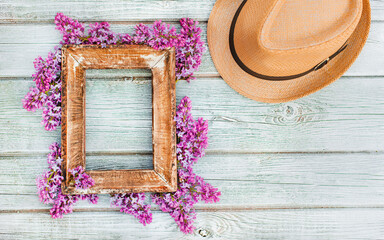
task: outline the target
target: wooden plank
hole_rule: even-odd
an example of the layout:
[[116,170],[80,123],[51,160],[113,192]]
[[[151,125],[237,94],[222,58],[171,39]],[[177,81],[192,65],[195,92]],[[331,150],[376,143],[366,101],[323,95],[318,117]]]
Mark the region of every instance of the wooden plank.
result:
[[0,214],[0,230],[2,238],[9,239],[21,238],[26,239],[120,239],[130,238],[139,239],[158,239],[199,239],[203,237],[218,239],[367,239],[382,239],[384,232],[384,209],[323,209],[321,210],[281,210],[238,212],[199,212],[195,223],[196,229],[192,235],[185,235],[178,230],[175,221],[166,213],[154,212],[153,223],[144,227],[134,218],[118,212],[108,212],[74,213],[61,219],[51,219],[47,213]]
[[[201,79],[187,83],[183,81],[177,83],[177,101],[188,95],[193,103],[193,113],[195,117],[203,117],[209,121],[209,152],[289,152],[366,151],[382,151],[384,147],[383,111],[384,99],[378,98],[384,90],[384,81],[380,78],[342,78],[330,86],[308,97],[292,102],[281,104],[264,104],[247,99],[238,94],[220,79]],[[129,80],[97,80],[87,82],[90,90],[89,97],[96,104],[89,106],[87,114],[87,152],[151,152],[151,110],[142,99],[151,99],[149,87],[151,81],[142,81],[138,84]],[[21,152],[47,152],[49,144],[60,139],[60,131],[46,132],[40,124],[41,112],[32,113],[22,109],[21,100],[29,86],[33,85],[32,80],[2,80],[0,84],[0,88],[5,93],[0,100],[0,142],[0,153]],[[130,101],[130,105],[125,106],[113,103]],[[129,108],[137,104],[138,108]],[[144,107],[141,112],[139,107]],[[98,103],[98,99],[104,100]]]
[[[198,204],[199,209],[209,208],[215,210],[230,209],[285,208],[316,207],[342,207],[383,206],[384,192],[384,165],[382,164],[383,154],[370,154],[360,153],[358,154],[209,154],[200,160],[194,169],[197,174],[203,177],[222,192],[221,201],[215,204]],[[50,206],[39,203],[34,179],[47,168],[45,157],[3,157],[0,161],[0,210],[46,209]],[[98,170],[145,167],[149,166],[150,155],[104,156],[88,156],[87,168]],[[98,205],[91,205],[85,202],[77,205],[76,209],[109,209],[108,195],[104,195]],[[148,162],[144,166],[140,161]]]
[[[54,28],[54,24],[44,24],[34,25],[26,24],[18,25],[10,24],[0,25],[0,35],[5,37],[0,38],[0,53],[2,57],[0,60],[0,77],[28,77],[32,75],[34,71],[33,64],[33,60],[40,55],[45,57],[48,53],[60,40],[60,36]],[[374,57],[378,55],[384,55],[384,22],[373,22],[370,35],[367,43],[361,54],[355,63],[346,74],[346,76],[373,76],[384,75],[384,59]],[[202,64],[199,71],[195,76],[219,76],[216,70],[208,51],[204,54]],[[112,24],[112,29],[117,32],[132,32],[134,24]],[[201,26],[203,30],[202,37],[206,43],[206,23],[202,23]],[[105,72],[109,74],[101,75],[91,75],[91,77],[104,77],[110,75],[112,72]],[[122,72],[114,71],[113,76],[123,76]],[[132,72],[133,76],[142,76],[142,72]],[[24,38],[27,34],[28,38]]]
[[[97,3],[86,1],[83,2],[74,0],[66,1],[32,0],[27,2],[20,0],[3,0],[1,3],[2,14],[0,16],[0,22],[41,22],[52,21],[57,12],[63,12],[71,17],[79,19],[83,21],[141,21],[145,20],[150,21],[158,19],[176,20],[183,17],[189,17],[201,20],[207,20],[214,4],[216,0],[180,0],[176,1],[158,0],[125,1],[121,0],[98,0]],[[383,9],[384,5],[384,0],[371,0],[372,16],[373,20],[383,20],[384,13]]]

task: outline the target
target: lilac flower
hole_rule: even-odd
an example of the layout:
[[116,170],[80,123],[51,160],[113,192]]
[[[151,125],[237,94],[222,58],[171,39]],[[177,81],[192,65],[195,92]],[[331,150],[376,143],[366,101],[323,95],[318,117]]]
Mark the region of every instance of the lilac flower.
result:
[[183,233],[192,233],[194,229],[193,223],[196,217],[194,205],[201,200],[210,203],[218,202],[221,194],[218,190],[208,183],[206,183],[202,177],[196,175],[193,171],[193,164],[204,155],[204,151],[207,147],[208,122],[200,118],[196,122],[191,115],[191,102],[189,98],[184,97],[178,107],[175,119],[178,139],[177,149],[178,171],[179,182],[177,191],[173,193],[152,194],[152,201],[159,206],[162,211],[167,212],[174,218]]
[[59,78],[61,69],[61,50],[57,48],[56,47],[54,52],[49,52],[48,56],[45,60],[40,56],[34,60],[34,65],[36,72],[31,76],[33,77],[36,84],[36,86],[39,90],[41,92],[45,92],[49,90],[50,88],[51,83],[55,81]]
[[176,29],[168,24],[164,23],[160,20],[154,22],[153,26],[147,26],[143,24],[140,24],[135,27],[135,34],[133,37],[134,42],[138,44],[145,44],[157,50],[160,50],[173,47],[177,47],[181,45],[183,39],[177,34]]
[[[175,47],[176,51],[176,80],[185,80],[189,81],[194,79],[193,75],[198,69],[201,62],[201,58],[206,49],[200,36],[201,30],[198,26],[198,22],[191,19],[180,19],[181,30],[179,34],[174,27],[160,21],[156,21],[151,25],[138,24],[133,35],[125,34],[117,34],[110,30],[109,24],[105,22],[90,24],[87,34],[83,24],[66,16],[59,12],[55,18],[56,29],[64,36],[60,44],[97,44],[103,47],[115,44],[144,44],[159,50]],[[36,71],[32,76],[36,84],[22,101],[24,108],[29,111],[34,111],[37,109],[43,109],[42,119],[42,123],[47,131],[52,131],[57,129],[61,124],[61,82],[60,78],[61,66],[61,51],[60,47],[56,47],[54,51],[49,53],[47,58],[38,57],[34,62]]]
[[42,113],[43,118],[42,123],[47,131],[52,131],[56,129],[57,127],[61,125],[61,82],[57,82],[56,84],[52,85],[50,90],[49,93],[50,94],[45,100],[43,111],[43,115]]
[[133,42],[136,44],[145,44],[151,37],[150,31],[150,27],[147,25],[145,25],[141,23],[135,26],[135,33],[132,38]]
[[201,63],[202,56],[206,50],[204,43],[201,39],[201,28],[198,27],[198,22],[188,18],[184,18],[180,20],[180,22],[182,28],[180,32],[183,39],[184,44],[176,49],[176,76],[177,80],[187,80],[188,82],[194,78],[193,73],[198,70]]
[[64,195],[60,193],[56,199],[55,200],[53,206],[50,211],[51,216],[55,219],[58,218],[62,218],[64,214],[72,213],[73,206],[78,200],[79,199],[78,196],[74,195],[75,196],[68,195]]
[[90,29],[88,31],[87,44],[97,44],[103,46],[101,47],[106,47],[106,45],[113,45],[117,43],[119,35],[116,34],[109,29],[110,27],[109,23],[105,22],[97,23],[92,24],[89,25]]
[[28,92],[24,99],[22,99],[23,106],[27,111],[31,111],[35,112],[37,110],[35,109],[40,109],[43,105],[47,96],[43,93],[40,92],[39,89],[30,87],[30,92]]
[[128,193],[126,194],[115,194],[111,196],[111,206],[114,207],[120,208],[120,211],[134,216],[136,218],[145,226],[146,224],[150,224],[152,221],[152,214],[150,209],[150,205],[147,205],[144,203],[145,199],[145,194],[143,193]]
[[[206,49],[200,36],[201,30],[198,26],[198,22],[191,19],[180,19],[181,30],[178,34],[176,29],[168,24],[157,21],[152,25],[137,24],[134,35],[124,34],[117,34],[111,31],[109,24],[105,22],[90,24],[87,35],[83,24],[62,14],[58,13],[55,19],[56,28],[62,33],[63,39],[59,44],[97,44],[103,46],[114,44],[143,44],[158,50],[174,47],[176,51],[176,80],[185,80],[190,81],[200,65],[202,56]],[[191,102],[187,96],[180,103],[175,119],[178,139],[177,150],[179,186],[177,192],[171,193],[152,194],[152,201],[160,206],[161,210],[170,214],[184,233],[191,233],[194,229],[193,223],[196,217],[194,206],[198,201],[210,203],[219,201],[220,192],[193,172],[193,165],[202,157],[207,146],[208,123],[202,119],[194,120],[191,114]],[[36,71],[33,75],[36,86],[32,88],[22,101],[24,109],[30,111],[43,108],[43,118],[42,123],[47,131],[56,130],[61,123],[61,82],[60,78],[61,64],[61,49],[57,46],[54,52],[50,52],[47,58],[38,57],[34,63]],[[91,203],[96,204],[99,197],[95,194],[66,196],[61,191],[61,184],[64,179],[61,170],[61,152],[59,144],[55,143],[50,146],[51,151],[48,157],[49,169],[36,179],[40,202],[47,204],[53,204],[51,214],[53,218],[60,218],[65,214],[72,212],[73,205],[79,200],[87,200]],[[119,207],[121,212],[130,214],[137,218],[144,225],[151,223],[152,215],[149,205],[144,203],[145,199],[145,193],[133,193],[129,194],[114,194],[111,199],[111,206]],[[74,184],[77,189],[86,189],[94,185],[94,181],[84,171],[81,166],[68,171],[73,175]]]
[[60,31],[60,32],[63,36],[63,40],[59,43],[62,44],[81,44],[83,41],[85,36],[84,31],[84,25],[80,23],[76,20],[74,20],[66,16],[62,13],[57,13],[56,17],[55,18],[56,29]]
[[74,179],[76,189],[87,189],[91,187],[95,184],[95,182],[89,175],[85,173],[85,171],[82,166],[79,166],[74,169],[70,169],[69,171],[72,175]]
[[118,34],[118,38],[120,39],[120,43],[123,44],[132,44],[133,42],[132,37],[128,34]]
[[[98,196],[94,194],[78,195],[64,195],[61,190],[61,184],[64,179],[62,175],[61,166],[62,162],[61,155],[61,149],[58,143],[54,143],[48,148],[52,151],[47,155],[48,170],[36,179],[37,188],[40,201],[45,204],[54,204],[50,211],[52,218],[61,218],[64,214],[71,213],[73,206],[79,199],[83,200],[87,200],[91,203],[96,204],[98,200]],[[76,187],[83,189],[91,186],[95,183],[89,176],[85,174],[83,168],[78,168],[69,171],[74,175],[74,181],[78,183]]]
[[33,76],[37,88],[30,88],[30,92],[25,97],[22,101],[25,109],[29,111],[34,111],[43,108],[43,118],[42,123],[45,127],[46,130],[51,131],[56,129],[61,123],[61,81],[60,77],[61,65],[61,50],[56,47],[54,52],[50,52],[44,61],[40,56],[35,61],[35,66],[36,72]]
[[137,25],[135,28],[135,33],[132,38],[133,42],[137,44],[145,44],[151,46],[152,48],[161,50],[166,48],[175,47],[176,49],[176,80],[185,80],[189,81],[193,79],[193,73],[198,70],[201,63],[201,59],[203,54],[206,50],[204,43],[200,38],[201,30],[198,26],[198,22],[191,19],[182,18],[180,22],[182,28],[180,34],[177,33],[175,28],[160,21],[156,21],[153,25],[149,26],[142,24]]
[[86,194],[84,195],[80,195],[80,199],[83,200],[88,200],[89,203],[96,204],[98,203],[98,200],[99,198],[97,194]]
[[36,178],[36,183],[37,185],[39,198],[42,203],[47,204],[52,204],[61,192],[59,181],[60,182],[60,184],[63,179],[63,178],[58,172],[53,170],[48,170],[50,171],[47,171],[42,175]]

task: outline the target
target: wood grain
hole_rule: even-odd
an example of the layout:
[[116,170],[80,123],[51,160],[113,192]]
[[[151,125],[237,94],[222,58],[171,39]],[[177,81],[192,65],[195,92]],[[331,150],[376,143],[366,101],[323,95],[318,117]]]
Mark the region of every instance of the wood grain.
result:
[[[354,153],[350,154],[335,153],[337,154],[209,154],[200,160],[194,167],[195,172],[222,192],[221,201],[215,204],[198,204],[199,209],[225,210],[230,209],[285,208],[352,207],[384,207],[384,165],[382,164],[383,154]],[[46,209],[50,207],[39,202],[34,181],[35,177],[43,172],[47,167],[45,156],[37,157],[29,157],[7,157],[0,160],[0,176],[2,181],[0,185],[0,209],[7,210]],[[151,155],[137,155],[109,156],[97,155],[87,157],[89,164],[86,166],[93,170],[103,170],[137,168],[147,168],[142,163],[152,159]],[[78,203],[75,209],[109,209],[109,196],[103,196],[98,205],[92,205],[87,202]]]
[[[277,152],[338,152],[383,151],[384,147],[383,109],[384,101],[380,97],[384,89],[384,82],[381,77],[375,78],[353,78],[347,77],[339,80],[323,90],[303,99],[284,104],[264,104],[249,100],[237,94],[222,79],[201,79],[193,81],[189,84],[183,81],[177,82],[177,102],[186,95],[191,98],[193,105],[193,116],[209,119],[209,145],[208,152],[227,152],[250,153]],[[96,79],[88,82],[89,98],[92,103],[87,112],[87,152],[128,153],[143,152],[152,153],[152,144],[150,135],[144,135],[151,132],[151,110],[147,105],[148,101],[144,102],[140,100],[140,96],[147,99],[151,99],[150,82],[116,79]],[[41,112],[31,113],[22,109],[21,100],[29,86],[33,85],[32,80],[2,80],[0,84],[0,89],[11,94],[4,94],[0,99],[0,138],[0,150],[2,154],[17,152],[31,153],[36,152],[47,152],[49,144],[60,139],[60,131],[46,132],[41,125]],[[130,108],[133,104],[143,108],[142,113],[136,108]],[[130,99],[129,105],[125,106],[117,103],[123,103]]]
[[166,213],[154,212],[153,223],[145,227],[132,217],[118,212],[94,212],[90,213],[76,212],[57,220],[53,219],[46,213],[4,214],[0,214],[0,231],[5,239],[23,238],[32,239],[115,239],[127,239],[131,238],[140,239],[199,239],[203,238],[214,239],[362,239],[366,240],[373,239],[382,239],[384,226],[383,221],[384,209],[330,209],[308,210],[282,210],[235,212],[198,212],[196,223],[196,229],[192,235],[185,235],[178,231],[173,219]]
[[[314,95],[286,104],[260,104],[241,97],[220,79],[208,52],[204,56],[200,71],[195,74],[199,79],[189,84],[178,82],[176,92],[178,101],[187,94],[193,100],[193,115],[209,119],[210,126],[208,155],[195,166],[195,171],[223,192],[219,204],[198,204],[197,230],[191,235],[182,235],[168,214],[158,212],[154,205],[154,223],[144,228],[133,218],[109,208],[109,197],[103,194],[98,205],[81,202],[75,206],[75,213],[58,220],[52,220],[48,212],[49,206],[38,202],[34,180],[47,166],[45,156],[51,143],[60,140],[60,131],[46,132],[41,125],[41,111],[31,113],[22,109],[20,100],[33,83],[30,77],[33,72],[33,60],[39,55],[45,57],[61,39],[52,19],[58,11],[86,22],[109,21],[115,32],[132,32],[133,26],[139,22],[161,19],[179,28],[177,21],[182,17],[190,17],[201,21],[202,37],[206,42],[206,24],[215,0],[184,0],[94,1],[2,0],[0,4],[0,216],[0,239],[125,239],[130,238],[155,239],[199,239],[203,238],[234,239],[383,239],[383,181],[384,104],[382,100],[384,68],[384,0],[371,0],[373,21],[368,42],[356,62],[343,78]],[[151,130],[151,104],[146,100],[151,97],[150,72],[138,69],[130,71],[116,70],[87,71],[87,168],[92,170],[153,169]]]
[[[32,23],[47,22],[52,22],[57,12],[62,12],[74,18],[84,21],[151,21],[161,19],[172,21],[176,21],[183,17],[195,18],[197,20],[206,21],[209,17],[210,12],[216,0],[175,0],[171,1],[165,0],[142,0],[133,2],[120,0],[98,0],[96,5],[94,2],[72,0],[63,2],[59,1],[39,0],[29,0],[27,3],[22,0],[2,0],[2,13],[0,16],[0,22],[9,22],[13,23],[26,22]],[[383,9],[384,5],[384,0],[371,0],[372,16],[373,20],[383,20],[384,13]]]
[[71,173],[67,170],[74,169],[79,166],[85,167],[85,154],[86,150],[85,139],[85,117],[85,107],[86,89],[85,78],[86,70],[73,56],[66,47],[62,47],[62,71],[61,75],[62,85],[62,98],[61,107],[62,105],[61,144],[62,166],[61,166],[64,179],[62,186],[62,192],[69,194],[67,190],[73,178],[71,178]]
[[[40,55],[45,57],[50,50],[60,41],[60,35],[53,24],[42,24],[37,25],[23,24],[19,25],[11,24],[0,25],[0,35],[5,37],[0,39],[0,54],[5,57],[0,58],[0,77],[29,77],[34,73],[33,60]],[[384,75],[384,59],[371,57],[378,55],[384,55],[384,22],[372,22],[371,30],[368,41],[359,57],[352,67],[347,71],[346,76],[375,76]],[[199,72],[196,73],[197,76],[211,76],[218,77],[219,75],[215,68],[208,50],[203,57]],[[111,29],[120,33],[128,32],[132,33],[134,24],[112,24]],[[206,43],[206,23],[200,23],[202,30],[202,38]],[[112,76],[120,77],[124,75],[115,70]],[[96,77],[102,77],[111,76],[111,72],[104,75],[96,75]],[[143,76],[142,72],[138,71],[132,76]],[[29,35],[28,39],[25,39],[24,35]],[[180,24],[174,24],[176,27]]]
[[[62,72],[61,76],[63,85],[62,98],[62,131],[61,135],[62,151],[62,170],[64,178],[61,191],[65,194],[106,194],[132,192],[169,192],[177,190],[176,137],[176,129],[174,120],[176,104],[175,87],[175,49],[155,50],[147,46],[133,45],[116,45],[103,47],[96,45],[64,45],[62,49]],[[85,169],[86,155],[85,145],[86,139],[86,102],[86,82],[85,73],[87,69],[140,69],[138,68],[151,69],[152,73],[152,109],[153,115],[152,120],[153,160],[154,170],[122,170],[86,171],[94,179],[95,185],[89,189],[75,189],[73,177],[69,170],[81,166]]]

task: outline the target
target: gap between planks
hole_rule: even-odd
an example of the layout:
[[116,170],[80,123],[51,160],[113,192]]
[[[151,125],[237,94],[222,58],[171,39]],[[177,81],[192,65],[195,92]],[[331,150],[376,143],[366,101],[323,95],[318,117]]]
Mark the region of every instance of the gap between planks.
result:
[[[206,155],[236,155],[240,154],[245,155],[279,155],[293,154],[291,155],[306,154],[310,155],[312,154],[317,155],[350,154],[376,154],[381,155],[379,154],[384,154],[384,151],[307,151],[299,152],[301,151],[289,152],[268,152],[264,151],[260,152],[254,151],[256,152],[248,151],[214,151],[206,150]],[[122,156],[137,155],[144,156],[154,154],[150,151],[141,152],[127,151],[121,151],[119,152],[115,151],[111,152],[103,151],[95,151],[93,152],[87,152],[85,156]],[[34,151],[32,152],[0,152],[0,162],[2,157],[23,157],[42,156],[40,157],[46,156],[49,152]]]
[[[121,76],[112,75],[110,76],[101,76],[99,77],[95,76],[91,78],[87,79],[87,81],[112,80],[115,81],[148,81],[149,83],[151,77],[143,75],[143,76],[138,75],[140,76],[129,77],[121,75]],[[208,80],[216,80],[220,79],[224,81],[219,74],[203,74],[195,73],[194,76],[196,79],[191,81]],[[29,81],[33,78],[32,77],[22,76],[0,76],[0,81],[4,80],[4,81],[8,80],[9,81]],[[343,76],[339,79],[346,78],[364,78],[369,80],[378,79],[383,79],[384,75],[356,75],[354,76]]]
[[[209,207],[205,206],[203,207],[194,207],[199,212],[235,212],[260,211],[268,211],[291,210],[310,210],[333,209],[384,209],[384,205],[378,205],[344,206],[339,205],[331,206],[322,206],[314,205],[312,206],[234,206],[236,207],[228,206],[224,206],[214,207],[216,206]],[[19,213],[49,213],[50,209],[17,209],[13,210],[0,210],[0,214]],[[73,212],[120,212],[120,209],[108,208],[86,208],[82,209],[73,209]],[[157,206],[151,207],[151,211],[156,212],[161,212]]]
[[[139,23],[148,24],[152,24],[155,20],[160,20],[165,23],[170,24],[179,24],[180,20],[181,19],[169,19],[171,18],[164,19],[160,19],[161,18],[157,19],[149,20],[148,19],[144,20],[130,20],[126,21],[110,20],[93,20],[95,21],[86,20],[82,21],[81,19],[75,19],[82,23],[87,24],[99,23],[100,22],[106,21],[110,24],[119,24],[124,25],[141,24]],[[0,25],[4,25],[29,24],[33,25],[44,24],[54,24],[54,20],[25,20],[3,19],[0,21]],[[192,18],[196,21],[207,24],[208,22],[206,18]],[[373,22],[384,22],[384,20],[380,19],[374,19],[370,21]]]

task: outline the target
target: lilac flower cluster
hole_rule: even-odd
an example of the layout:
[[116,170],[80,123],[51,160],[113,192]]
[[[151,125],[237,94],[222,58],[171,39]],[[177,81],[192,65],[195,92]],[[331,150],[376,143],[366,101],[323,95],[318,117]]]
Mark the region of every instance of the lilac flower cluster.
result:
[[132,39],[134,44],[145,44],[157,50],[160,50],[173,47],[177,48],[182,46],[184,40],[181,35],[177,34],[176,29],[168,24],[163,23],[160,19],[159,21],[155,21],[153,25],[151,26],[140,24],[135,27],[135,33]]
[[[198,22],[191,19],[180,19],[181,31],[177,33],[176,28],[158,20],[152,25],[137,24],[134,34],[117,34],[110,30],[110,25],[106,22],[90,24],[87,33],[85,33],[85,25],[58,12],[55,18],[56,28],[64,36],[60,44],[97,44],[103,47],[116,44],[143,44],[158,50],[175,47],[176,55],[176,80],[192,80],[194,72],[200,67],[202,55],[206,50],[200,36],[201,30],[198,26]],[[176,119],[178,140],[177,151],[179,184],[177,192],[172,193],[152,194],[152,201],[160,206],[161,210],[170,214],[175,220],[184,233],[191,233],[194,228],[193,224],[196,214],[194,206],[200,200],[210,203],[219,201],[220,192],[193,172],[193,165],[199,158],[203,157],[207,144],[208,123],[202,119],[194,120],[191,114],[191,102],[187,96],[179,104]],[[49,53],[47,58],[38,57],[34,63],[36,73],[32,75],[37,86],[32,88],[22,101],[25,109],[29,111],[36,111],[36,109],[43,109],[43,119],[42,123],[47,131],[54,131],[61,123],[61,82],[60,78],[61,66],[61,49],[57,46],[54,51]],[[59,145],[55,143],[50,146],[51,152],[48,156],[49,170],[36,179],[40,201],[46,204],[53,204],[51,214],[53,218],[60,218],[65,214],[72,212],[73,205],[80,199],[96,204],[98,200],[98,196],[94,194],[86,195],[75,195],[71,196],[62,194],[60,185],[63,180],[61,169],[61,154]],[[116,194],[111,196],[111,206],[120,208],[120,211],[134,216],[144,225],[152,223],[152,215],[149,204],[145,204],[145,193],[131,193],[129,194]],[[77,167],[71,171],[76,189],[86,189],[94,185],[94,181],[85,173],[83,167]]]
[[200,35],[202,31],[200,27],[198,27],[198,22],[188,18],[184,18],[180,20],[181,28],[180,35],[183,40],[183,45],[176,49],[176,72],[177,80],[184,79],[189,81],[194,79],[193,74],[196,70],[197,72],[202,61],[202,57],[206,49]]
[[88,33],[89,37],[87,39],[86,44],[95,44],[103,46],[101,47],[105,47],[108,45],[112,45],[116,44],[119,40],[119,35],[113,32],[109,29],[110,27],[109,23],[105,22],[97,23],[92,24],[89,25],[90,29],[89,28]]
[[57,14],[54,21],[56,25],[56,29],[60,31],[60,32],[63,36],[63,40],[59,43],[62,44],[82,44],[85,39],[86,41],[85,34],[85,28],[83,24],[66,16],[62,13],[57,13]]
[[151,25],[138,24],[135,28],[135,32],[132,36],[128,34],[117,34],[110,30],[110,26],[108,22],[95,23],[89,25],[88,35],[85,34],[84,25],[60,13],[58,13],[55,19],[56,27],[63,35],[63,40],[60,44],[97,44],[103,46],[118,44],[144,44],[158,50],[175,47],[176,51],[176,80],[194,80],[193,73],[198,70],[201,63],[201,59],[206,49],[200,35],[202,30],[198,26],[198,22],[188,18],[184,18],[180,20],[181,30],[177,33],[176,28],[165,23],[160,20],[155,22]]
[[[49,170],[37,177],[36,182],[40,201],[45,204],[54,204],[50,211],[52,218],[62,218],[63,214],[71,213],[74,204],[79,200],[87,200],[92,203],[96,204],[98,200],[98,196],[94,194],[80,195],[64,195],[61,190],[61,184],[64,179],[62,175],[61,166],[62,161],[61,156],[61,151],[60,147],[58,143],[54,143],[48,148],[52,151],[48,154],[47,159]],[[81,169],[70,170],[75,173],[74,178],[75,183],[77,188],[86,189],[94,184],[94,181]]]
[[87,173],[86,175],[84,168],[81,166],[79,166],[74,169],[69,170],[69,171],[72,175],[75,181],[75,188],[78,189],[87,189],[91,187],[95,184],[95,182]]
[[[87,35],[85,32],[85,25],[58,12],[55,18],[56,29],[63,35],[63,39],[59,44],[97,44],[103,46],[118,44],[144,44],[159,50],[172,47],[176,48],[176,80],[185,80],[189,81],[194,79],[193,75],[198,69],[201,63],[201,58],[206,49],[200,36],[201,30],[198,26],[198,22],[191,19],[180,19],[181,30],[179,34],[174,27],[160,21],[155,21],[153,25],[138,24],[133,35],[125,34],[117,34],[110,30],[110,25],[106,22],[90,24]],[[48,131],[56,130],[61,123],[61,82],[60,78],[61,66],[61,49],[57,46],[54,51],[49,53],[46,60],[39,56],[34,62],[36,72],[32,76],[36,84],[36,88],[31,88],[23,100],[23,107],[29,111],[34,111],[43,108],[43,118],[42,123]]]
[[193,171],[193,164],[204,155],[204,151],[207,147],[208,122],[201,118],[194,120],[191,114],[191,103],[190,98],[186,97],[181,100],[179,107],[178,105],[177,113],[175,118],[177,129],[178,142],[177,147],[178,173],[179,180],[177,192],[172,193],[158,193],[152,195],[152,201],[158,205],[162,211],[167,212],[174,218],[183,233],[191,233],[194,229],[193,225],[196,215],[194,205],[201,200],[207,203],[213,203],[219,201],[220,192],[210,184],[205,182],[203,178],[197,175]]
[[36,111],[36,109],[43,109],[43,118],[42,123],[45,127],[46,130],[51,131],[56,129],[61,123],[61,82],[60,78],[61,64],[61,50],[56,47],[54,51],[49,53],[46,59],[39,57],[34,61],[34,66],[36,70],[36,73],[32,75],[36,84],[36,87],[31,88],[29,92],[22,101],[25,109],[29,111]]
[[151,209],[150,211],[151,206],[144,203],[145,199],[145,194],[143,193],[130,193],[126,194],[115,194],[111,196],[111,206],[113,207],[120,208],[120,212],[126,213],[132,215],[139,220],[139,222],[143,224],[145,226],[146,224],[150,224],[152,221],[152,216]]
[[157,21],[151,26],[140,24],[135,27],[135,33],[132,38],[132,44],[145,44],[150,46],[155,49],[161,50],[166,48],[175,47],[176,51],[176,80],[187,80],[188,82],[194,78],[193,73],[198,70],[201,63],[201,59],[203,54],[206,50],[204,43],[201,39],[201,28],[198,27],[198,22],[191,19],[186,19],[184,18],[180,20],[181,27],[180,34],[177,33],[176,29],[168,24],[162,23],[161,21]]

